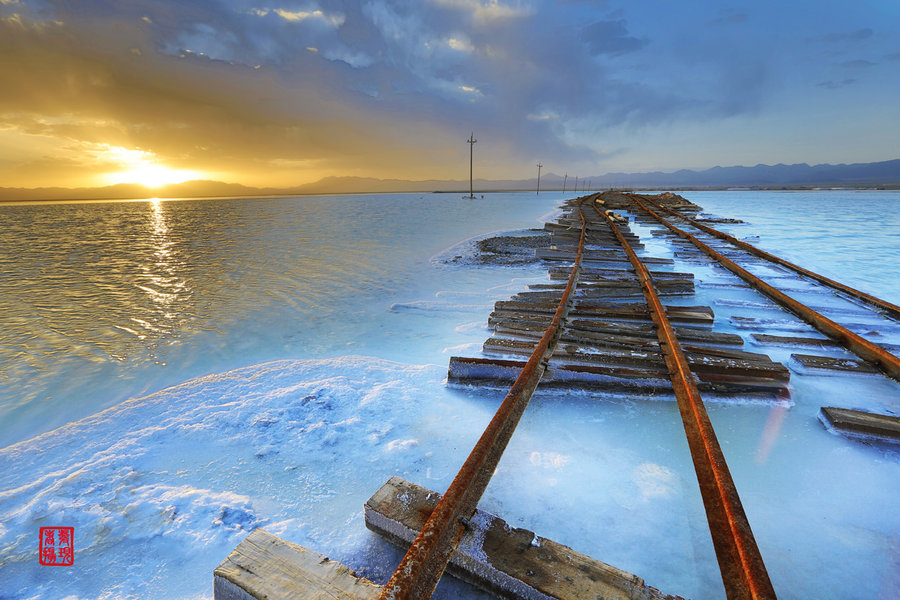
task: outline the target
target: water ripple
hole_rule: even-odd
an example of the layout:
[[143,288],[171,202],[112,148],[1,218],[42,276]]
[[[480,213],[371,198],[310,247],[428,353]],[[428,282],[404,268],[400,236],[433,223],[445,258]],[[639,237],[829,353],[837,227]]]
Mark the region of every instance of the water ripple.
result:
[[478,205],[462,202],[436,204],[414,195],[365,196],[0,205],[0,422],[0,446],[50,429],[124,400],[205,374],[280,358],[305,358],[346,353],[348,345],[364,340],[377,353],[397,290],[409,290],[434,253],[499,221],[521,227],[521,210],[528,205],[535,215],[546,212],[549,199],[511,195]]

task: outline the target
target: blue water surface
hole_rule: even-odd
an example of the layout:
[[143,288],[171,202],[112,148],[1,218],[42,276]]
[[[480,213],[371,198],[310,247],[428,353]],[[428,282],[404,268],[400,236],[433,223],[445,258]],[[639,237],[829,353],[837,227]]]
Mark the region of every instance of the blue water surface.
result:
[[451,194],[367,195],[260,199],[166,200],[0,205],[0,422],[0,446],[43,432],[124,400],[202,375],[276,359],[338,356],[350,353],[393,358],[424,357],[419,339],[432,337],[438,352],[445,346],[426,321],[389,311],[393,303],[431,297],[438,291],[481,290],[516,276],[515,268],[502,273],[433,268],[430,258],[464,239],[493,231],[542,226],[540,217],[555,208],[559,194],[492,194],[485,200],[463,200]]

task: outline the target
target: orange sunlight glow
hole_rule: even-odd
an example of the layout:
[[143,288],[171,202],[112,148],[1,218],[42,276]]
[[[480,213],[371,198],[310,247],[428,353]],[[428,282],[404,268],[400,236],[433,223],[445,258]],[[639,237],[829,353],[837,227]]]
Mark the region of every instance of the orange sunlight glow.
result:
[[182,183],[186,181],[206,178],[204,173],[199,171],[171,168],[159,163],[153,153],[140,150],[133,150],[121,147],[105,145],[103,149],[96,153],[100,159],[113,164],[121,170],[115,172],[107,173],[104,177],[108,185],[125,184],[139,184],[147,187],[154,188],[170,184]]
[[153,188],[159,187],[164,185],[182,183],[190,180],[203,179],[202,173],[189,170],[178,170],[156,164],[149,164],[117,173],[107,175],[107,180],[110,184],[131,183]]

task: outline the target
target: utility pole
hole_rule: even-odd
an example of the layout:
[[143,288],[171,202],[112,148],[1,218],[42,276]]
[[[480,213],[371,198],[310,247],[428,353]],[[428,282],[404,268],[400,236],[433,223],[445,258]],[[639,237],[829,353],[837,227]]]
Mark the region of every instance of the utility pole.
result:
[[567,178],[567,171],[564,176],[564,182],[562,191],[564,195],[565,193]]
[[578,178],[577,174],[575,178],[574,193],[577,194],[578,192]]
[[466,142],[470,144],[470,193],[469,198],[474,199],[475,197],[473,191],[473,151],[474,143],[478,142],[474,138],[474,132],[472,132],[468,141]]
[[540,188],[540,172],[543,165],[539,162],[536,166],[538,167],[537,188],[536,194],[539,194]]

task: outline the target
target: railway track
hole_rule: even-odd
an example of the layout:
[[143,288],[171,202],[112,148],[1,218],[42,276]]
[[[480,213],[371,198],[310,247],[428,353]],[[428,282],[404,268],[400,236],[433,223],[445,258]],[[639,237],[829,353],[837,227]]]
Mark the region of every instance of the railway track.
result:
[[900,319],[900,307],[894,304],[814,272],[752,245],[731,235],[713,228],[663,205],[649,197],[644,197],[642,202],[664,213],[673,216],[699,230],[734,246],[768,262],[786,267],[802,276],[810,279],[853,298],[895,319]]
[[419,599],[430,598],[460,541],[513,433],[556,348],[562,324],[570,310],[573,293],[576,288],[584,250],[588,224],[579,202],[577,211],[581,224],[574,260],[565,288],[561,290],[556,308],[542,336],[535,344],[532,353],[516,378],[509,392],[444,495],[433,510],[398,567],[380,594],[379,599]]
[[[671,392],[668,370],[639,279],[619,240],[595,206],[587,214],[580,281],[567,322],[561,328],[560,343],[551,355],[541,388],[576,388],[609,393]],[[743,350],[744,340],[738,335],[713,331],[715,316],[711,307],[686,305],[681,302],[694,294],[695,282],[692,273],[673,271],[673,259],[642,255],[641,262],[647,265],[657,294],[674,303],[663,307],[684,347],[686,358],[702,392],[768,401],[788,398],[789,370],[764,354]],[[549,283],[535,284],[509,300],[497,302],[488,320],[495,334],[484,342],[482,357],[450,357],[448,380],[451,384],[507,386],[514,380],[544,329],[564,288],[560,281],[573,261],[577,231],[572,213],[545,228],[552,232],[551,247],[538,250],[535,255],[549,263]],[[616,229],[634,251],[644,248],[624,225]]]
[[[862,334],[874,329],[871,323],[841,325],[838,321],[849,312],[837,310],[833,318],[825,315],[829,308],[816,310],[774,285],[753,274],[746,265],[742,266],[737,261],[747,262],[749,258],[756,257],[791,270],[812,281],[852,300],[855,307],[862,303],[876,313],[882,316],[886,326],[896,330],[896,319],[900,314],[900,307],[832,280],[759,249],[734,237],[714,229],[662,205],[649,197],[633,194],[614,194],[605,197],[625,202],[638,212],[648,216],[676,236],[688,242],[701,252],[737,276],[780,306],[790,311],[824,335],[826,339],[797,336],[774,336],[764,333],[755,334],[755,340],[765,343],[779,343],[818,347],[841,346],[860,357],[865,363],[839,358],[801,353],[794,353],[791,357],[803,367],[868,372],[875,368],[900,381],[900,358],[892,352],[893,346],[882,346]],[[709,243],[670,222],[662,213],[674,216],[718,240],[722,240],[743,252],[726,254],[724,249],[716,249]],[[753,325],[748,321],[743,325]]]
[[[636,255],[644,247],[619,216],[601,211],[594,197],[580,198],[558,221],[547,226],[553,246],[538,254],[550,262],[572,262],[566,285],[554,283],[565,276],[565,267],[550,267],[550,283],[535,285],[508,301],[498,302],[490,320],[496,334],[484,343],[484,358],[451,357],[448,378],[453,383],[500,385],[514,379],[512,389],[473,452],[430,517],[381,595],[385,598],[429,598],[464,530],[464,519],[470,518],[521,413],[542,376],[544,385],[604,390],[669,389],[676,393],[728,598],[772,598],[776,597],[700,395],[700,388],[716,392],[765,394],[774,399],[787,395],[788,370],[765,355],[743,351],[741,337],[711,331],[714,315],[710,307],[663,305],[661,297],[690,295],[694,291],[692,274],[648,269],[645,262],[664,270],[672,262]],[[509,432],[502,438],[489,432],[493,429]],[[530,355],[527,363],[515,358]]]
[[708,522],[727,595],[731,599],[774,599],[776,596],[737,491],[692,373],[691,368],[674,328],[669,321],[650,273],[610,215],[600,210],[595,204],[595,211],[606,220],[625,252],[640,283],[656,332],[677,400],[707,515]]
[[[655,197],[607,192],[570,200],[558,221],[545,226],[552,243],[534,254],[548,265],[548,279],[496,304],[488,322],[493,331],[477,357],[450,357],[448,383],[469,386],[511,386],[501,405],[443,496],[394,476],[365,505],[366,525],[409,549],[385,587],[328,570],[310,576],[328,561],[308,557],[300,578],[330,591],[331,581],[341,581],[339,596],[353,587],[353,599],[429,599],[452,558],[455,573],[506,598],[559,598],[608,597],[655,600],[682,600],[645,585],[643,580],[479,511],[478,504],[536,387],[613,393],[674,394],[685,431],[726,595],[731,600],[769,599],[777,597],[701,396],[781,403],[790,398],[790,370],[764,353],[746,351],[741,335],[714,330],[715,314],[710,306],[690,305],[696,284],[694,274],[676,270],[676,259],[647,255],[645,246],[617,210],[629,211],[637,221],[660,227],[680,246],[674,257],[694,262],[701,253],[822,332],[825,337],[781,336],[758,332],[751,335],[760,344],[826,348],[840,344],[866,361],[794,353],[791,357],[803,366],[874,371],[900,380],[900,361],[888,345],[879,345],[750,272],[746,257],[763,260],[789,270],[865,306],[892,323],[900,314],[899,307],[799,267],[691,218],[699,208],[671,194]],[[900,437],[900,419],[858,411],[823,407],[828,423],[858,432]],[[672,218],[729,247],[715,249],[710,242],[671,223]],[[278,544],[263,534],[252,544]],[[746,326],[768,325],[747,317]],[[741,317],[733,316],[731,324],[741,329]],[[491,535],[491,556],[487,555],[486,535]],[[553,577],[541,576],[541,569],[551,569]],[[279,548],[279,566],[286,550]],[[255,562],[244,570],[254,574]]]

